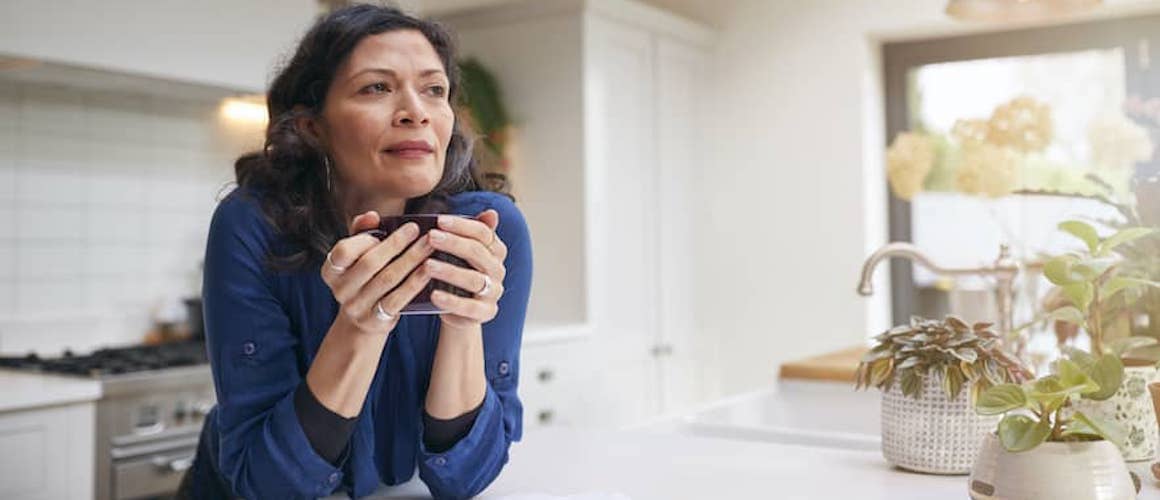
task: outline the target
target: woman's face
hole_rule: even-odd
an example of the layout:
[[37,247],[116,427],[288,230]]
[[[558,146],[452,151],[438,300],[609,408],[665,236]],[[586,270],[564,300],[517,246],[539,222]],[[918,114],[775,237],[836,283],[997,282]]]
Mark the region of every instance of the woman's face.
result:
[[348,191],[357,191],[366,195],[409,199],[429,193],[440,180],[455,118],[448,98],[449,81],[442,63],[434,48],[421,32],[414,30],[396,30],[363,38],[337,70],[327,94],[317,132],[331,156],[338,179]]

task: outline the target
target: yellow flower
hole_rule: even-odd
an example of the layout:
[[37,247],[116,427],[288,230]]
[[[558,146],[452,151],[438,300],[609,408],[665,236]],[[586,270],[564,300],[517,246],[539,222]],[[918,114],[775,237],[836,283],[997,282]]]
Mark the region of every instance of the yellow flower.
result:
[[1016,188],[1018,173],[1018,155],[1012,150],[987,143],[963,146],[961,159],[956,172],[955,184],[958,192],[996,197],[1000,197],[1010,193]]
[[899,198],[905,200],[911,200],[915,194],[921,192],[926,177],[932,168],[935,155],[934,146],[930,138],[923,134],[908,132],[898,134],[887,151],[886,165],[888,179],[893,192]]
[[1138,162],[1150,160],[1154,152],[1154,147],[1146,129],[1119,113],[1104,113],[1092,121],[1088,128],[1088,134],[1091,147],[1091,158],[1094,165],[1107,169],[1118,170],[1132,167]]
[[1032,152],[1044,150],[1053,138],[1053,127],[1051,119],[1051,109],[1047,104],[1026,96],[1020,96],[996,108],[989,121],[989,132],[986,140],[994,145],[1007,147],[1024,152]]
[[977,145],[986,142],[991,133],[989,121],[980,119],[960,119],[955,122],[951,131],[951,134],[959,144],[965,145]]

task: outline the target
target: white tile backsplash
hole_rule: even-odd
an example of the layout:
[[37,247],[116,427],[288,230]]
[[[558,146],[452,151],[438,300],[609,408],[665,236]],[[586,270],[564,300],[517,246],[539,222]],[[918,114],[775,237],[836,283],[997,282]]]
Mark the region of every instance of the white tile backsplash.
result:
[[86,138],[90,136],[88,124],[88,113],[83,103],[82,92],[75,89],[55,85],[27,84],[21,86],[20,121],[19,127],[23,133],[41,134],[63,138]]
[[76,301],[83,296],[83,288],[78,280],[67,278],[36,278],[26,280],[22,279],[18,280],[17,299],[17,313],[30,316],[40,316],[56,312],[67,313],[77,308]]
[[19,155],[17,159],[18,164],[22,169],[27,168],[32,170],[51,169],[74,170],[81,166],[92,164],[94,150],[92,142],[83,137],[73,137],[37,131],[31,131],[21,130],[18,147]]
[[140,265],[130,260],[137,247],[130,246],[122,242],[122,244],[107,244],[93,243],[86,248],[84,270],[91,282],[113,279],[119,280],[126,279],[130,276],[135,266]]
[[251,141],[223,141],[215,103],[177,100],[0,80],[0,353],[19,353],[33,349],[52,354],[69,347],[80,353],[100,346],[138,342],[149,327],[151,310],[165,297],[185,297],[200,288],[193,278],[204,254],[205,235],[222,186],[232,180],[236,143],[261,144],[259,128]]
[[151,100],[148,96],[102,93],[91,93],[85,101],[89,108],[90,128],[93,140],[124,144],[135,144],[146,147],[154,143],[154,133],[156,118],[150,110]]
[[127,206],[117,207],[95,206],[85,214],[85,224],[82,232],[90,245],[104,245],[111,244],[144,246],[146,242],[146,220],[148,212],[136,207]]
[[16,174],[17,170],[14,162],[5,162],[0,159],[0,203],[6,203],[16,197]]
[[88,202],[94,207],[141,207],[146,201],[146,180],[140,172],[135,173],[128,169],[111,169],[90,178]]
[[29,242],[23,242],[17,248],[16,256],[17,268],[17,275],[20,282],[32,282],[40,280],[62,280],[75,279],[83,273],[84,255],[85,249],[78,244],[67,244],[52,243],[36,245]]
[[82,205],[86,203],[89,196],[90,185],[88,172],[81,170],[23,165],[16,173],[16,198],[22,203],[33,204],[39,206]]
[[[12,241],[2,241],[0,244],[0,283],[10,282],[15,280],[16,276],[16,248]],[[13,288],[10,286],[0,285],[0,289]]]
[[0,244],[9,243],[13,243],[17,240],[16,222],[16,218],[14,206],[11,202],[4,200],[0,200]]
[[[15,314],[16,308],[16,301],[15,297],[16,289],[14,286],[6,286],[0,285],[0,316],[9,316]],[[4,346],[0,343],[0,350],[3,350]],[[0,331],[0,338],[2,338],[3,331]],[[0,280],[0,284],[5,281]]]
[[82,205],[68,205],[54,206],[50,204],[38,204],[23,202],[18,202],[16,213],[17,239],[19,244],[34,243],[45,241],[61,241],[79,243],[83,241],[84,231],[79,227],[85,213]]

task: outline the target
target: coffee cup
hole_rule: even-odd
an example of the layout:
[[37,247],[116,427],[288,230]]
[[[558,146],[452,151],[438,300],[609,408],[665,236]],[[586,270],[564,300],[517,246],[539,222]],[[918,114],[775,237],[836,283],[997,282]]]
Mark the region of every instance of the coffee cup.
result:
[[[407,214],[403,215],[382,217],[378,228],[363,232],[382,240],[407,223],[415,223],[419,230],[419,238],[425,237],[430,230],[437,228],[439,214]],[[444,312],[432,303],[431,297],[432,291],[439,290],[463,297],[472,297],[470,292],[438,280],[432,280],[397,314],[408,315],[437,314]],[[442,251],[434,251],[432,258],[461,267],[470,268],[469,264],[464,260]]]

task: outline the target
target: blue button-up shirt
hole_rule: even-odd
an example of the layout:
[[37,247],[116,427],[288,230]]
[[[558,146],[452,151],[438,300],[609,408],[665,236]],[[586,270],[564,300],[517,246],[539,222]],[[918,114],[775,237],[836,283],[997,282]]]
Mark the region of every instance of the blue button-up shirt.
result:
[[237,189],[221,201],[212,218],[206,250],[203,292],[206,336],[218,402],[203,433],[212,464],[237,495],[249,498],[305,498],[325,496],[343,487],[355,497],[369,495],[383,482],[391,486],[408,481],[416,470],[436,498],[467,498],[480,492],[495,479],[506,462],[510,443],[521,439],[522,407],[518,397],[519,349],[530,286],[532,259],[528,230],[522,214],[508,198],[491,192],[468,192],[453,196],[450,212],[472,216],[489,208],[499,211],[498,237],[510,247],[505,263],[507,271],[497,317],[483,326],[486,392],[482,407],[469,433],[445,453],[432,453],[422,445],[422,414],[441,322],[437,316],[403,316],[385,344],[378,368],[344,456],[333,466],[314,451],[298,422],[292,399],[340,308],[315,266],[295,272],[277,272],[264,265],[271,250],[281,253],[290,248],[265,218],[252,190]]

